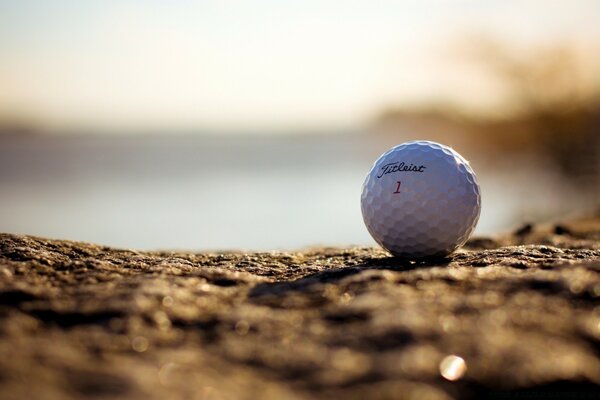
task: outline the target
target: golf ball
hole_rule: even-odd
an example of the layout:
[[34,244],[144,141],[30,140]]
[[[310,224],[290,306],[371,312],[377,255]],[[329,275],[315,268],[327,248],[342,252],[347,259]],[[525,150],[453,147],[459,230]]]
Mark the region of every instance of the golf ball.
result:
[[466,160],[450,147],[430,141],[411,141],[393,147],[377,159],[367,176],[362,187],[361,204],[363,218],[368,230],[376,242],[395,256],[410,258],[416,258],[446,255],[454,251],[466,242],[476,226],[479,217],[481,201],[480,190],[475,174]]

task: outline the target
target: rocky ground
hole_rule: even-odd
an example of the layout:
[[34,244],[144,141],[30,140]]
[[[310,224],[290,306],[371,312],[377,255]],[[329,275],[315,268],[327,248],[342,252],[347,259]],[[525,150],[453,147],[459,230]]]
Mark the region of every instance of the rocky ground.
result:
[[88,244],[6,234],[0,235],[0,399],[130,398],[135,399],[439,399],[462,398],[600,398],[600,219],[588,219],[555,226],[524,226],[511,236],[472,239],[465,249],[445,259],[413,262],[396,259],[375,248],[322,248],[290,253],[220,253],[202,254],[122,250]]

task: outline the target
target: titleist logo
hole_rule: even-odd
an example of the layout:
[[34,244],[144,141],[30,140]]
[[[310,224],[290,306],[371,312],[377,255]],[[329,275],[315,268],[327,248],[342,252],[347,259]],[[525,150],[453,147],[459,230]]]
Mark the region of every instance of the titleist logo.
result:
[[385,165],[381,167],[381,170],[377,178],[381,178],[383,175],[392,173],[397,172],[415,172],[422,173],[427,168],[423,165],[419,165],[419,166],[412,164],[407,165],[403,162],[396,162],[394,163],[390,163]]

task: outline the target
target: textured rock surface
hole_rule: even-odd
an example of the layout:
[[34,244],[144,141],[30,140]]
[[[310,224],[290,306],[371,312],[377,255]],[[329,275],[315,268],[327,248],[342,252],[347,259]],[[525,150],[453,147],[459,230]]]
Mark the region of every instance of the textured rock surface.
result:
[[258,399],[363,398],[383,399],[514,398],[507,391],[520,391],[521,398],[545,398],[548,392],[561,392],[560,397],[597,398],[600,388],[600,221],[590,219],[553,227],[524,227],[511,237],[471,239],[467,248],[445,259],[414,263],[388,257],[381,250],[369,248],[333,249],[323,248],[294,253],[208,254],[127,251],[88,244],[0,234],[0,399],[112,398]]

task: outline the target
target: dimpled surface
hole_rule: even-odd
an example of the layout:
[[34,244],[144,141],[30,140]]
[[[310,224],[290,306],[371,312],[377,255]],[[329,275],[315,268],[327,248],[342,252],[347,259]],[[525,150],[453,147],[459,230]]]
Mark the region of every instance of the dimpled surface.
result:
[[382,155],[375,163],[366,178],[362,187],[361,206],[364,221],[370,233],[377,242],[395,256],[414,258],[447,255],[465,243],[473,231],[479,218],[481,199],[479,186],[475,175],[468,162],[454,150],[441,144],[429,141],[412,141],[395,146]]

